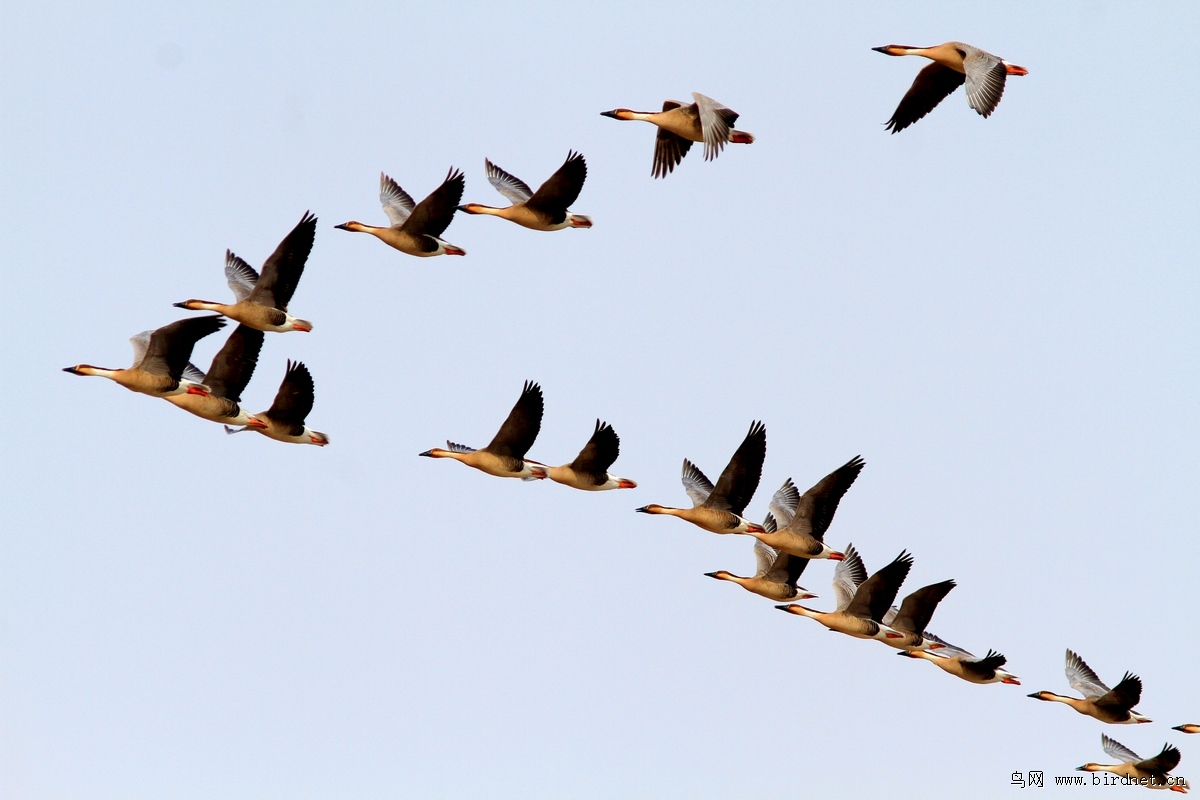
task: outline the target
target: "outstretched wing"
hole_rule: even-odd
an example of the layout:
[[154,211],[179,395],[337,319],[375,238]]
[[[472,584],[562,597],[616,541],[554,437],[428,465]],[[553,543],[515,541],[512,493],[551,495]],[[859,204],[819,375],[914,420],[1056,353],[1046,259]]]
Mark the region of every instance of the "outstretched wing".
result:
[[739,115],[735,112],[712,99],[699,93],[692,93],[698,109],[705,150],[704,157],[706,161],[716,158],[729,140],[731,131]]
[[259,278],[258,273],[244,260],[227,250],[225,264],[225,276],[229,287],[234,294],[237,302],[245,300],[251,295]]
[[837,603],[836,611],[845,611],[853,600],[858,588],[867,578],[866,568],[853,544],[846,548],[844,560],[838,562],[835,568],[832,582]]
[[594,433],[589,441],[570,465],[576,473],[593,476],[597,485],[603,484],[607,479],[607,470],[615,461],[619,454],[619,438],[610,425],[597,419]]
[[586,162],[581,154],[571,151],[563,165],[548,179],[539,188],[527,202],[528,207],[550,214],[553,223],[557,224],[562,222],[568,209],[577,199],[581,191],[587,175]]
[[695,506],[699,506],[706,502],[713,490],[713,483],[689,460],[685,458],[683,464],[681,478],[685,491]]
[[902,130],[921,119],[932,110],[951,93],[964,83],[966,76],[937,62],[932,62],[921,70],[886,125],[884,130],[890,130],[893,134]]
[[489,181],[494,188],[514,205],[527,202],[534,194],[529,186],[515,176],[499,167],[485,158],[485,170]]
[[416,206],[403,226],[405,230],[415,235],[427,235],[439,238],[451,222],[462,197],[465,185],[465,178],[461,171],[451,168],[442,184]]
[[1007,69],[999,58],[976,48],[970,48],[964,62],[966,92],[969,105],[985,118],[991,115],[1001,98],[1005,87]]
[[399,227],[408,219],[415,206],[415,202],[412,197],[399,186],[392,178],[381,172],[380,177],[380,201],[384,211],[393,227]]
[[1106,754],[1123,764],[1130,763],[1136,763],[1142,761],[1141,757],[1122,744],[1102,733],[1102,748]]
[[1065,670],[1066,676],[1071,687],[1080,692],[1086,699],[1095,699],[1107,694],[1110,690],[1097,676],[1078,654],[1069,649],[1066,651]]
[[281,242],[263,265],[262,272],[250,297],[255,303],[286,311],[303,272],[314,242],[317,218],[309,212],[305,212],[301,220]]
[[286,373],[272,405],[266,414],[272,420],[290,426],[289,434],[298,435],[303,432],[305,421],[313,406],[314,400],[314,384],[310,372],[303,363],[288,360]]
[[708,507],[741,515],[752,498],[760,481],[762,466],[765,459],[766,441],[765,426],[759,420],[751,423],[748,433],[719,478],[716,485],[704,504]]
[[541,387],[535,382],[526,380],[522,393],[494,438],[484,449],[496,455],[518,459],[523,459],[539,434],[544,408],[544,401]]

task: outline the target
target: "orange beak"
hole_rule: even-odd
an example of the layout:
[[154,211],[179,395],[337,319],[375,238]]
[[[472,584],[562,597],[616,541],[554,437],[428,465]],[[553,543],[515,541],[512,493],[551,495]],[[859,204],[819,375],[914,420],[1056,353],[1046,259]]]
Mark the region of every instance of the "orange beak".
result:
[[301,324],[297,324],[293,326],[295,331],[304,332],[311,332],[312,328]]
[[844,560],[845,557],[843,553],[837,552],[835,551],[830,554],[828,558],[831,560],[840,561]]
[[887,632],[889,633],[885,633],[885,638],[891,639],[896,638],[903,638],[902,634],[891,632]]
[[210,392],[197,386],[192,385],[187,388],[187,393],[206,397],[210,396]]
[[637,484],[633,480],[621,479],[619,482],[618,488],[622,489],[626,489],[637,488]]
[[1028,70],[1023,67],[1006,63],[1006,73],[1010,75],[1024,76],[1028,74]]
[[1020,681],[1015,678],[1004,678],[1001,683],[1015,685],[1020,685]]
[[247,421],[246,426],[261,429],[267,429],[268,425],[261,420],[255,417],[250,417]]

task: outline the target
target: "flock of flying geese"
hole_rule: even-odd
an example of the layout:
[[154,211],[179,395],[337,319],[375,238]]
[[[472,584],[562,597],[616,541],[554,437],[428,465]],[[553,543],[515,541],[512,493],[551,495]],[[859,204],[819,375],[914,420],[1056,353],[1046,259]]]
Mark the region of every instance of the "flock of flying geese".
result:
[[[957,584],[950,579],[919,588],[893,605],[914,561],[906,550],[870,576],[855,546],[834,550],[823,540],[841,500],[866,464],[855,456],[801,494],[790,478],[772,495],[764,522],[755,524],[742,516],[758,487],[766,452],[766,426],[755,422],[714,485],[690,460],[683,460],[682,484],[693,505],[689,509],[647,504],[636,512],[677,517],[715,534],[743,534],[755,538],[756,573],[745,578],[723,570],[705,574],[779,603],[778,608],[854,638],[877,640],[909,658],[923,659],[966,682],[1020,684],[1017,677],[1003,668],[1007,658],[991,648],[982,659],[926,630],[938,605]],[[312,331],[313,324],[287,312],[313,245],[317,219],[308,211],[265,262],[260,273],[227,250],[224,275],[236,301],[227,303],[190,299],[175,306],[216,314],[182,319],[133,337],[134,365],[120,370],[81,364],[64,370],[74,374],[106,377],[133,391],[161,398],[203,419],[221,423],[229,433],[251,430],[281,442],[324,446],[330,438],[305,424],[314,402],[313,378],[303,363],[290,361],[270,409],[251,415],[239,404],[257,364],[266,332]],[[465,255],[465,251],[441,238],[457,212],[496,216],[537,231],[592,227],[591,218],[571,211],[588,174],[583,155],[571,151],[562,166],[535,191],[518,178],[485,159],[487,180],[511,203],[504,208],[461,202],[466,183],[462,171],[451,169],[442,184],[418,204],[389,175],[380,175],[380,201],[390,224],[379,228],[351,220],[335,228],[371,234],[395,249],[412,256]],[[452,442],[419,455],[455,460],[493,476],[552,481],[585,491],[637,488],[635,481],[608,473],[619,454],[619,436],[599,419],[590,439],[572,462],[554,467],[526,458],[540,430],[545,403],[540,385],[527,381],[518,400],[492,441],[480,450]],[[1001,100],[1007,75],[1027,75],[1027,70],[965,43],[950,42],[925,48],[893,44],[873,49],[890,56],[917,55],[928,59],[885,127],[894,134],[917,122],[964,83],[969,106],[986,119]],[[602,113],[606,118],[646,121],[658,127],[651,174],[663,179],[679,165],[695,141],[703,143],[705,161],[718,157],[727,143],[753,144],[754,135],[732,128],[740,115],[703,94],[693,93],[694,103],[666,100],[660,112],[637,112],[623,107]],[[1151,722],[1132,708],[1141,700],[1142,680],[1129,672],[1110,690],[1075,652],[1066,650],[1066,677],[1081,698],[1040,691],[1029,697],[1068,705],[1080,713],[1111,725]],[[1168,744],[1157,756],[1145,760],[1104,734],[1101,748],[1119,764],[1087,763],[1078,770],[1109,772],[1153,788],[1186,792],[1187,786],[1168,776],[1181,760],[1178,749]],[[821,612],[795,602],[817,597],[797,583],[811,560],[837,561],[832,580],[836,609]],[[204,373],[189,362],[195,343],[226,326],[226,318],[238,323]],[[1200,724],[1173,728],[1187,734],[1200,733]]]

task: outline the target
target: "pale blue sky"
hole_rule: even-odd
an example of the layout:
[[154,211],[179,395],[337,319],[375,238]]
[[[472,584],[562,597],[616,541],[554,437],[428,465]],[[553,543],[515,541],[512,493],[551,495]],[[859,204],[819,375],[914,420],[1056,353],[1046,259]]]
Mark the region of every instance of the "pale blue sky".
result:
[[[1062,773],[1101,757],[1101,729],[1147,757],[1169,739],[1184,751],[1179,774],[1200,780],[1200,742],[1168,729],[1200,718],[1197,664],[1197,273],[1200,107],[1193,78],[1200,5],[1080,3],[611,4],[359,5],[8,4],[1,36],[4,292],[6,462],[0,554],[0,796],[5,798],[1008,797],[1014,769]],[[768,456],[752,519],[788,475],[804,488],[860,452],[868,462],[827,536],[836,547],[854,542],[872,571],[907,547],[917,558],[907,588],[957,579],[930,628],[977,653],[1000,649],[1023,686],[971,686],[877,644],[839,637],[703,572],[752,570],[751,542],[632,512],[644,503],[686,504],[677,473],[686,456],[715,478],[754,418],[767,423]],[[165,403],[60,372],[68,364],[127,365],[129,336],[183,315],[171,302],[228,297],[221,271],[226,247],[258,266],[307,208],[320,217],[316,245],[291,307],[315,332],[269,336],[245,405],[267,408],[290,357],[308,363],[317,385],[310,425],[332,436],[324,450],[232,436]],[[572,149],[586,154],[590,177],[576,206],[596,227],[541,235],[494,219],[458,217],[445,235],[470,255],[421,261],[331,226],[351,219],[381,224],[376,185],[381,169],[421,198],[455,165],[466,170],[466,201],[499,204],[482,171],[484,156],[536,186]],[[622,436],[616,471],[642,486],[598,495],[498,479],[415,455],[448,439],[483,446],[529,378],[544,385],[547,415],[531,458],[568,462],[602,416]],[[914,127],[892,137],[882,127],[924,61],[882,57],[871,46],[964,40],[1028,68],[985,121],[957,93]],[[697,90],[732,106],[758,141],[705,164],[696,148],[667,180],[650,179],[653,128],[598,116],[617,105],[646,110]],[[1061,660],[1070,646],[1110,683],[1131,669],[1146,681],[1141,709],[1156,724],[1114,729],[1024,695],[1067,690]],[[802,582],[829,608],[831,564],[812,564]],[[205,367],[221,334],[196,348]]]

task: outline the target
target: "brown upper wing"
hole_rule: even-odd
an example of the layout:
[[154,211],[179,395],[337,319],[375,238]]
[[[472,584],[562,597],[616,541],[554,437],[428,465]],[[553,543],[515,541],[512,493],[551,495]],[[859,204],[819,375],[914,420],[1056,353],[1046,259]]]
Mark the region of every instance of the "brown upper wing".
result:
[[523,459],[539,434],[544,408],[544,401],[541,388],[536,382],[526,381],[521,395],[498,432],[492,440],[483,450],[499,456],[517,459]]
[[918,121],[931,111],[946,97],[964,83],[965,75],[938,63],[933,62],[921,70],[885,127],[894,134]]
[[252,302],[285,311],[296,289],[314,242],[317,218],[306,211],[302,219],[288,235],[284,238],[264,264],[260,275],[249,298]]
[[465,185],[465,179],[462,171],[451,168],[444,182],[428,196],[416,205],[401,229],[413,234],[439,237],[449,225],[461,200]]
[[151,332],[145,353],[136,366],[143,371],[179,380],[188,364],[195,342],[202,338],[219,330],[226,324],[224,318],[219,315],[182,319],[159,328]]
[[310,373],[303,363],[288,360],[286,373],[272,405],[266,414],[271,420],[291,426],[288,431],[291,435],[298,435],[303,432],[305,419],[311,411],[314,401],[314,384]]
[[905,550],[893,561],[870,577],[859,586],[849,606],[845,609],[846,613],[863,618],[869,618],[879,623],[892,604],[913,563],[913,557]]
[[571,151],[563,165],[546,181],[538,189],[526,203],[527,207],[550,214],[553,224],[561,223],[565,217],[567,210],[579,196],[587,174],[586,162],[581,154]]
[[842,498],[855,481],[865,465],[861,456],[856,456],[844,465],[829,474],[811,488],[801,497],[791,521],[787,527],[797,532],[806,533],[821,541],[831,522]]
[[241,401],[241,395],[253,374],[265,336],[263,332],[240,323],[228,338],[213,360],[204,381],[214,396],[224,398],[236,403]]
[[612,427],[598,419],[592,437],[570,465],[576,473],[592,476],[596,485],[603,484],[607,478],[607,470],[615,461],[619,454],[619,438]]
[[891,625],[895,630],[919,634],[923,634],[938,604],[957,585],[953,579],[920,588],[906,597]]
[[719,478],[713,490],[703,505],[741,515],[752,498],[760,481],[762,466],[765,459],[766,441],[765,427],[760,421],[754,421],[745,438]]

